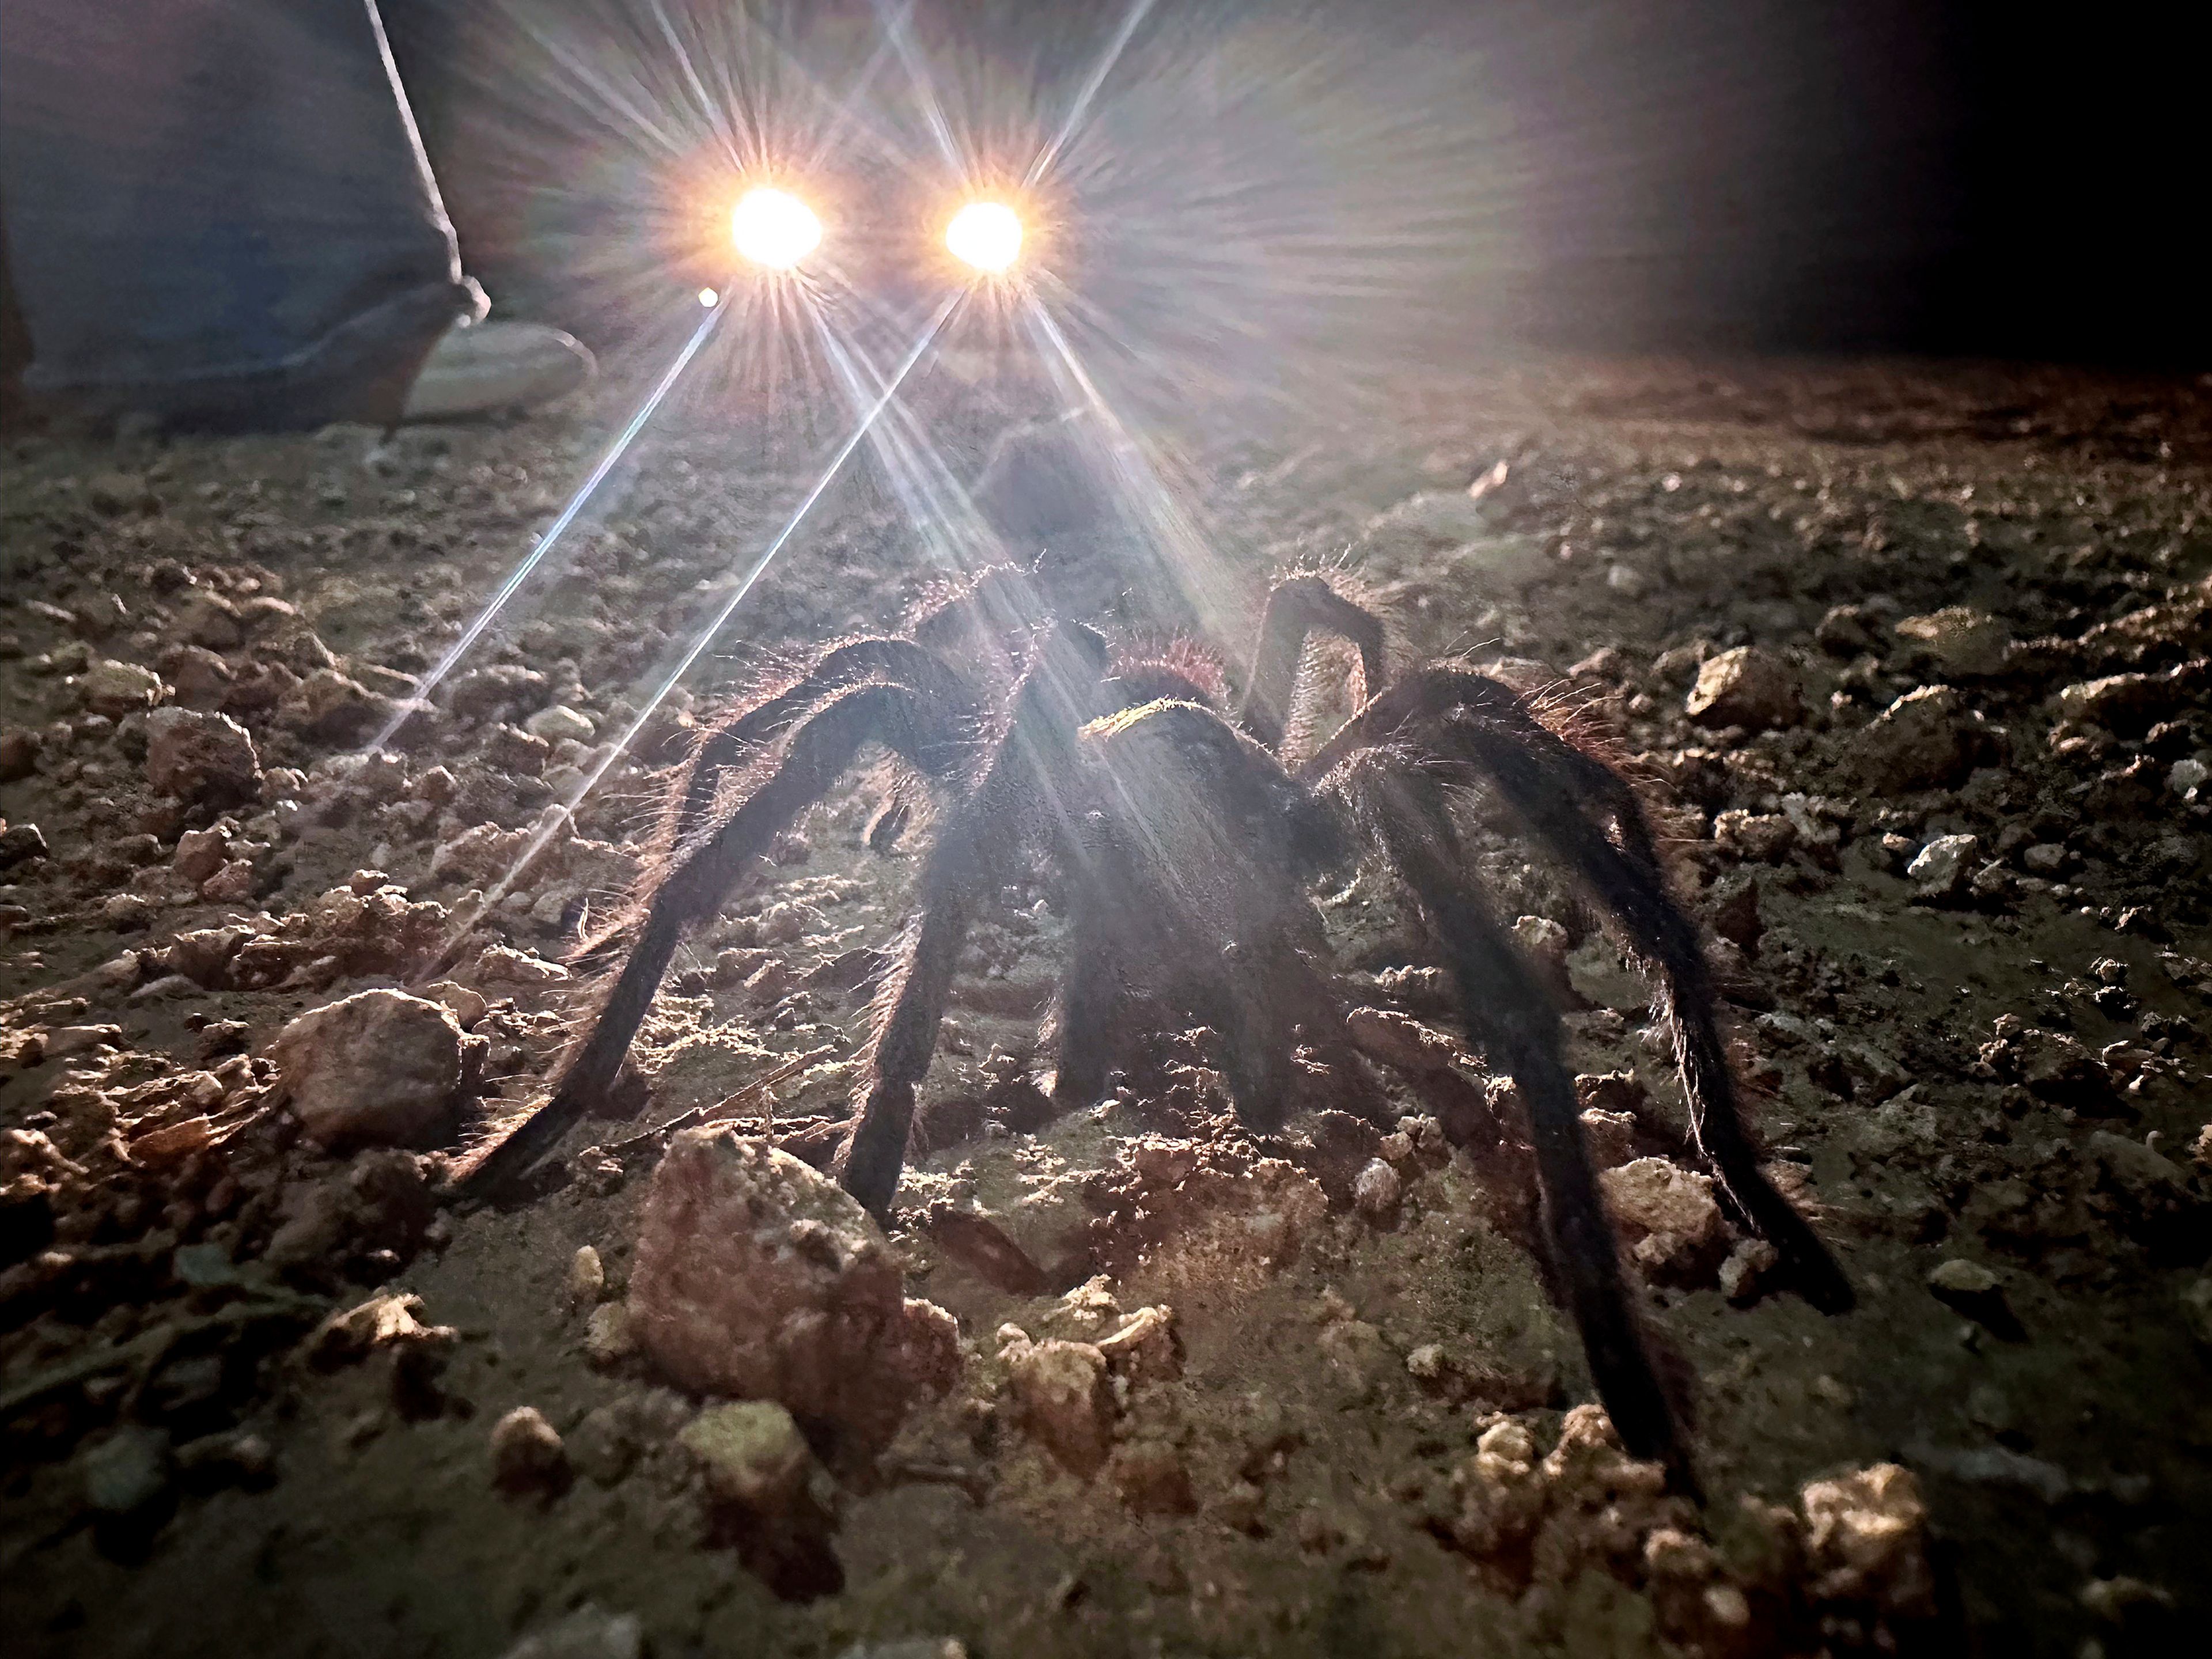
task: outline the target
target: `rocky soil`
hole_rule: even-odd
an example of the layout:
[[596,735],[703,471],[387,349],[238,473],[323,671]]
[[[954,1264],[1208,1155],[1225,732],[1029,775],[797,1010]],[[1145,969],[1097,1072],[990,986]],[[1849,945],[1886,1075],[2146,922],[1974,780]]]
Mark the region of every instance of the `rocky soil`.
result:
[[[1650,997],[1568,883],[1498,821],[1476,843],[1496,899],[1566,1004],[1587,1127],[1628,1261],[1694,1422],[1702,1504],[1620,1453],[1534,1259],[1516,1160],[1454,1152],[1438,1120],[1471,1098],[1514,1126],[1512,1091],[1440,1028],[1433,951],[1377,871],[1316,896],[1376,1040],[1425,1057],[1382,1122],[1321,1111],[1261,1138],[1226,1115],[1203,1033],[1163,1033],[1164,1065],[1089,1114],[1050,1116],[1036,1035],[1059,970],[1061,896],[1047,872],[1005,892],[968,945],[889,1237],[816,1172],[835,1145],[923,836],[868,850],[886,779],[864,770],[805,819],[678,961],[635,1054],[643,1082],[580,1129],[529,1201],[472,1210],[452,1194],[471,1151],[538,1097],[599,973],[572,958],[639,878],[669,766],[760,667],[844,632],[893,626],[945,574],[890,489],[864,475],[832,490],[709,658],[572,821],[557,810],[789,509],[832,431],[678,410],[497,629],[384,750],[365,750],[620,422],[624,388],[536,422],[246,440],[17,440],[0,478],[0,1614],[12,1652],[64,1654],[891,1655],[2160,1653],[2212,1613],[2202,1567],[2212,1528],[2212,387],[2008,371],[1851,366],[1560,363],[1404,379],[1383,410],[1327,428],[1194,413],[1172,476],[1251,619],[1269,571],[1332,562],[1390,615],[1400,655],[1466,653],[1619,744],[1667,825],[1678,890],[1709,923],[1735,1051],[1772,1171],[1837,1247],[1862,1305],[1826,1319],[1788,1294],[1694,1169]],[[948,462],[971,477],[1018,398],[939,387]],[[1127,552],[1111,538],[1056,550],[1062,592],[1116,595]]]

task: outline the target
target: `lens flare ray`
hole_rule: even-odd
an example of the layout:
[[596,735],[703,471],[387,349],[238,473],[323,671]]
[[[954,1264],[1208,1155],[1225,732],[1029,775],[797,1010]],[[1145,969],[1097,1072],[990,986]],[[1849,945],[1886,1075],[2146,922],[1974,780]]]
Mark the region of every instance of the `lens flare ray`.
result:
[[[520,874],[538,857],[623,754],[698,659],[704,654],[763,574],[775,562],[945,327],[967,292],[963,288],[947,295],[883,388],[823,468],[811,488],[718,610],[587,775],[576,785],[558,810],[548,810],[529,842],[456,935],[456,941],[503,899]],[[436,971],[449,966],[450,945]]]
[[372,752],[388,744],[422,702],[430,696],[501,613],[504,607],[556,547],[629,449],[727,312],[732,299],[726,291],[710,308],[648,394],[562,510],[470,624],[428,673],[420,678],[411,697],[401,705],[367,747]]

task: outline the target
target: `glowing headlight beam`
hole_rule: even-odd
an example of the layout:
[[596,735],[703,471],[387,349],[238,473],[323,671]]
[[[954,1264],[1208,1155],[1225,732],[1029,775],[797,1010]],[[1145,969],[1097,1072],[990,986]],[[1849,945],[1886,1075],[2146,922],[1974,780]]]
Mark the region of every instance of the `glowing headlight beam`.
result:
[[1105,454],[1126,500],[1142,518],[1148,534],[1141,538],[1143,552],[1162,580],[1180,591],[1200,627],[1212,637],[1225,637],[1236,610],[1237,586],[1213,546],[1159,477],[1141,442],[1109,403],[1074,350],[1064,331],[1035,293],[1027,293],[1024,311],[1040,356],[1066,400],[1091,412],[1106,437]]
[[1003,273],[1015,262],[1023,241],[1023,227],[1018,214],[1005,203],[976,199],[962,207],[949,222],[945,237],[945,246],[954,256],[981,273],[991,275]]
[[[888,479],[933,562],[949,570],[963,570],[1003,561],[1007,555],[995,531],[981,518],[968,492],[940,456],[926,428],[906,404],[893,404],[871,429],[870,441]],[[856,412],[884,390],[885,374],[857,344],[848,349],[817,307],[813,316],[824,352],[839,375]]]
[[1076,97],[1055,137],[1040,151],[1024,179],[1024,188],[1034,186],[1050,167],[1079,127],[1090,106],[1134,33],[1152,8],[1154,0],[1133,0],[1131,9]]
[[861,442],[953,314],[966,290],[959,289],[948,295],[872,403],[824,467],[811,487],[733,591],[592,770],[573,790],[559,811],[547,810],[531,839],[426,973],[434,978],[451,969],[456,951],[475,924],[504,898],[521,872],[537,858],[629,746],[660,705],[714,641]]
[[895,16],[878,1],[878,10],[888,41],[895,50],[908,71],[912,89],[927,126],[947,168],[957,176],[964,171],[958,145],[952,134],[950,124],[909,32],[912,4],[901,7]]
[[732,239],[739,254],[753,263],[777,271],[790,270],[816,248],[822,240],[823,228],[819,218],[805,203],[787,191],[769,186],[757,186],[746,191],[733,207],[732,216]]
[[663,374],[558,514],[485,605],[368,744],[366,753],[385,748],[421,703],[428,698],[483,635],[516,592],[558,544],[624,455],[690,363],[729,307],[726,293],[708,307],[708,312]]

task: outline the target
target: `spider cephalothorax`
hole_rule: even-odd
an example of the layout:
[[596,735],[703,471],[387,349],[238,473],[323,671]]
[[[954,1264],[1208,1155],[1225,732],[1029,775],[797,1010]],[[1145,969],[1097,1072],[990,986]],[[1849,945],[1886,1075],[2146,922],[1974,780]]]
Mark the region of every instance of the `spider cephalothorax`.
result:
[[[917,914],[879,999],[876,1033],[836,1170],[842,1184],[879,1217],[889,1213],[963,936],[975,915],[1033,858],[1056,866],[1067,896],[1069,949],[1059,999],[1054,1101],[1070,1109],[1097,1102],[1128,1056],[1131,1009],[1168,1010],[1218,1034],[1220,1071],[1240,1118],[1259,1130],[1279,1125],[1295,1093],[1299,1050],[1362,1047],[1310,894],[1317,878],[1374,854],[1403,878],[1438,944],[1466,1036],[1519,1085],[1541,1196],[1552,1274],[1579,1328],[1603,1402],[1632,1452],[1683,1463],[1674,1419],[1646,1354],[1587,1152],[1555,1006],[1482,898],[1454,818],[1455,792],[1486,784],[1587,886],[1658,981],[1699,1149],[1736,1217],[1773,1243],[1803,1295],[1832,1312],[1850,1305],[1851,1289],[1817,1236],[1765,1177],[1738,1115],[1698,933],[1669,895],[1638,796],[1605,760],[1543,724],[1523,698],[1496,680],[1442,663],[1385,679],[1382,626],[1320,575],[1291,577],[1272,591],[1241,707],[1223,712],[1218,671],[1188,646],[1118,655],[1090,628],[1053,617],[1022,572],[997,568],[928,610],[904,636],[848,641],[747,708],[704,741],[672,810],[672,855],[629,936],[629,958],[549,1102],[478,1166],[477,1182],[494,1185],[540,1158],[615,1078],[686,926],[709,920],[776,837],[874,745],[891,750],[940,801],[921,860]],[[1301,764],[1281,755],[1304,648],[1316,629],[1350,641],[1359,657],[1360,696],[1352,717]]]

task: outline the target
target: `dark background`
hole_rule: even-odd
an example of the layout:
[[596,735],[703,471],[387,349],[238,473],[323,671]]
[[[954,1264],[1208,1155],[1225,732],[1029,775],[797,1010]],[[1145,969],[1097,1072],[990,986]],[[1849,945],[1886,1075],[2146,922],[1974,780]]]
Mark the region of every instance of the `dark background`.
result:
[[[1470,273],[1464,286],[1520,344],[1570,349],[1870,351],[2052,360],[2193,371],[2212,368],[2204,266],[2185,249],[2207,229],[2208,100],[2202,43],[2171,6],[2121,3],[2068,9],[1931,0],[1323,0],[1325,26],[1353,39],[1390,29],[1432,36],[1437,51],[1479,54],[1487,94],[1504,100],[1514,134],[1498,171],[1513,179],[1525,256],[1517,270]],[[468,112],[487,95],[483,13],[449,0],[382,0],[387,27],[471,266],[509,308],[563,318],[562,256],[525,234],[514,171],[472,152]],[[941,28],[985,32],[1044,77],[1079,73],[1122,10],[1122,0],[922,0]],[[1225,0],[1235,15],[1267,16],[1270,0]],[[548,171],[573,171],[575,158],[547,153]]]
[[[1442,50],[1480,52],[1486,81],[1510,105],[1530,264],[1501,277],[1503,313],[1528,344],[1585,349],[1869,350],[2063,360],[2190,369],[2212,366],[2203,268],[2184,249],[2205,227],[2208,148],[2204,61],[2172,7],[2121,3],[2067,9],[1911,0],[1566,0],[1487,4],[1480,0],[1346,0],[1321,9],[1341,30],[1430,30]],[[388,23],[441,174],[459,175],[470,160],[450,148],[453,99],[468,94],[440,64],[454,28],[449,0],[385,0]],[[1043,71],[1085,63],[1122,4],[975,3],[937,21],[1019,40]],[[468,191],[448,185],[467,254],[494,279],[530,256],[470,216]]]

